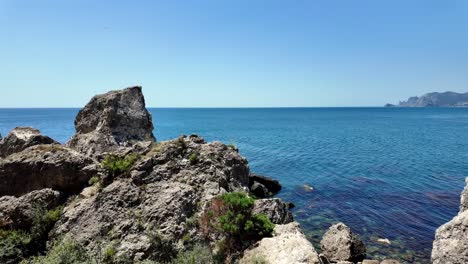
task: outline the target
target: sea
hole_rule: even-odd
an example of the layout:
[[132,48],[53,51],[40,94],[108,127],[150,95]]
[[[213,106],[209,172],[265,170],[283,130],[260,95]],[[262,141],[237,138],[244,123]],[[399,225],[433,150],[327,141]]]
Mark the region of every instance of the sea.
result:
[[[434,233],[437,228],[454,217],[459,209],[460,195],[468,175],[468,108],[377,108],[150,108],[155,128],[154,133],[158,141],[173,139],[181,135],[197,134],[209,141],[221,141],[227,144],[235,144],[248,160],[252,172],[272,177],[280,181],[284,188],[277,196],[295,204],[293,211],[295,217],[314,246],[319,247],[321,237],[329,226],[338,222],[345,222],[367,245],[368,258],[394,258],[404,263],[429,263]],[[0,133],[4,136],[15,126],[30,126],[40,129],[42,133],[64,143],[74,134],[74,119],[79,109],[0,109]],[[388,239],[391,244],[379,243],[378,239]]]

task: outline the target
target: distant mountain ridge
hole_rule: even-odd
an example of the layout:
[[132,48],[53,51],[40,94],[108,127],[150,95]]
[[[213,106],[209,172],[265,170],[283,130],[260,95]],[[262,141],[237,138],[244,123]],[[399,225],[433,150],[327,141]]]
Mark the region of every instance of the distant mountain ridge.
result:
[[448,91],[448,92],[441,93],[435,92],[426,94],[419,97],[415,96],[410,98],[406,101],[400,101],[398,105],[394,105],[388,104],[384,105],[387,107],[444,107],[468,107],[468,93],[460,93],[452,92]]

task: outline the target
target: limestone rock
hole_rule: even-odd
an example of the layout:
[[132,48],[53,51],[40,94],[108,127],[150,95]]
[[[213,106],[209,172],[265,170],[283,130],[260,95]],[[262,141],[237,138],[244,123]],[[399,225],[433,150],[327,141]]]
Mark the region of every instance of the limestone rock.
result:
[[289,204],[284,202],[278,198],[271,198],[269,199],[261,199],[255,200],[254,208],[253,209],[253,214],[263,214],[267,216],[274,224],[287,224],[293,221],[293,217],[291,212],[289,210]]
[[0,159],[0,196],[7,195],[11,195],[18,196],[34,190],[49,188],[61,191],[68,194],[79,192],[87,183],[89,179],[96,174],[98,167],[93,160],[73,150],[57,145],[38,145],[25,149],[24,151],[10,155],[4,159]]
[[153,125],[151,115],[145,107],[145,101],[143,96],[141,87],[137,86],[116,91],[112,91],[105,94],[94,96],[91,100],[78,114],[75,121],[76,134],[67,142],[67,146],[91,156],[98,156],[106,152],[114,152],[126,148],[132,148],[140,142],[154,142],[153,129]]
[[22,229],[27,230],[31,225],[37,215],[37,213],[43,210],[48,210],[58,206],[61,198],[60,192],[49,189],[43,189],[41,190],[33,191],[20,197],[6,196],[0,197],[0,228]]
[[265,198],[269,196],[270,196],[268,189],[262,184],[257,182],[254,182],[252,186],[250,188],[251,193],[257,197],[260,198]]
[[377,260],[364,260],[363,259],[362,264],[378,264],[381,262]]
[[219,142],[207,143],[200,137],[193,135],[188,137],[184,136],[177,139],[158,143],[134,165],[127,178],[117,177],[112,183],[96,193],[86,191],[83,195],[65,207],[63,216],[51,233],[53,239],[66,234],[79,243],[86,246],[87,250],[96,253],[112,244],[114,240],[119,242],[115,246],[118,255],[126,256],[132,261],[150,258],[154,260],[164,261],[176,251],[184,249],[184,238],[190,237],[191,242],[201,241],[202,237],[197,223],[206,203],[214,197],[225,192],[247,190],[249,170],[247,162],[238,152]]
[[400,264],[400,262],[396,260],[386,259],[388,260],[384,260],[379,264]]
[[432,256],[431,256],[433,264],[451,263],[455,264],[468,263],[468,197],[468,182],[462,194],[460,213],[449,222],[439,227],[436,231],[435,239],[433,243]]
[[23,151],[25,149],[32,146],[42,144],[60,144],[49,137],[42,135],[39,130],[35,129],[31,127],[17,127],[12,130],[9,133],[4,139],[0,138],[0,158],[3,158],[11,154]]
[[289,264],[293,263],[298,264],[320,264],[319,256],[310,242],[309,242],[301,231],[298,222],[293,222],[285,225],[276,225],[274,232],[273,237],[269,238],[264,238],[257,243],[252,249],[245,251],[243,256],[239,263],[242,264],[256,263],[254,261],[258,258],[265,259],[266,263],[275,264]]
[[324,235],[322,239],[321,244],[322,254],[328,257],[329,260],[333,262],[344,261],[349,261],[356,262],[361,261],[365,258],[366,254],[366,248],[362,241],[355,235],[352,232],[349,227],[342,223],[338,223],[330,227]]

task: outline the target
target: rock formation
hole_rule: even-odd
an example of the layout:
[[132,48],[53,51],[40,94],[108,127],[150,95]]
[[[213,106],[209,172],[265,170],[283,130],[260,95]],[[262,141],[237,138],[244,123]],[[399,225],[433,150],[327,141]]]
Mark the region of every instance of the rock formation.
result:
[[269,199],[262,199],[256,200],[253,209],[253,213],[258,214],[263,214],[267,216],[273,223],[278,224],[287,224],[293,221],[293,217],[291,212],[289,210],[289,204],[284,202],[280,199],[276,198],[271,198]]
[[31,127],[17,127],[9,132],[9,134],[2,140],[0,135],[0,158],[3,158],[11,154],[15,153],[20,152],[29,147],[41,144],[59,144],[59,143],[47,136],[41,135],[40,131]]
[[[105,248],[114,243],[119,256],[124,255],[132,261],[136,261],[151,257],[158,259],[164,257],[153,255],[165,253],[155,248],[160,241],[155,241],[156,237],[162,238],[169,247],[167,255],[184,247],[183,237],[190,236],[193,241],[201,240],[197,226],[197,217],[202,212],[204,204],[221,193],[246,190],[248,185],[249,168],[245,159],[236,151],[221,143],[205,143],[203,139],[193,135],[159,143],[137,162],[129,173],[129,177],[118,178],[99,192],[87,198],[81,198],[64,209],[64,215],[52,233],[55,238],[65,235],[86,246],[89,251],[98,253],[101,248]],[[196,156],[196,162],[189,158]]]
[[250,174],[249,177],[249,187],[251,191],[256,197],[261,198],[266,198],[278,193],[281,189],[282,188],[279,182],[269,177],[259,175],[255,174]]
[[[439,93],[435,92],[433,93],[429,93],[419,97],[415,96],[410,98],[406,101],[401,102],[396,106],[403,107],[455,107],[468,106],[468,93],[461,93],[449,92]],[[388,104],[387,103],[386,107],[393,107],[396,105]]]
[[352,232],[349,227],[342,223],[338,223],[330,227],[324,235],[321,242],[321,246],[322,254],[326,256],[330,261],[334,262],[345,261],[349,261],[356,262],[361,261],[365,258],[366,254],[366,248],[362,241],[354,234]]
[[432,264],[443,264],[448,263],[457,264],[468,263],[468,178],[466,179],[467,184],[462,194],[461,201],[460,212],[449,222],[443,225],[437,229],[433,245],[432,256]]
[[310,242],[306,238],[302,232],[297,222],[293,222],[283,225],[276,225],[274,232],[273,237],[269,238],[264,238],[257,243],[253,248],[246,251],[243,257],[240,261],[240,264],[261,263],[289,264],[293,263],[300,264],[320,264],[319,256]]
[[50,188],[68,193],[75,193],[80,191],[87,183],[90,178],[96,174],[98,170],[97,165],[93,160],[75,151],[59,145],[38,145],[27,148],[21,152],[12,154],[5,158],[0,160],[0,196],[7,195],[19,196],[28,192],[45,188]]
[[153,135],[153,125],[151,115],[145,107],[145,101],[143,96],[141,87],[136,86],[95,96],[91,100],[78,114],[75,121],[76,134],[67,142],[67,146],[74,149],[91,156],[99,156],[106,152],[113,152],[127,148],[140,147],[139,144],[145,142],[147,146],[156,140]]
[[41,189],[43,190],[33,191],[18,198],[11,196],[6,196],[0,197],[0,228],[6,228],[26,230],[30,228],[38,211],[47,210],[54,208],[60,204],[61,198],[60,192],[49,189]]

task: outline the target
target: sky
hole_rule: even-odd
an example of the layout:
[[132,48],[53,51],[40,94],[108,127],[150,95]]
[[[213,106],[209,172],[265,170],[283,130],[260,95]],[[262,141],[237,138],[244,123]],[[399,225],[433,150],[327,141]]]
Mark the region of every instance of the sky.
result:
[[95,94],[135,85],[142,85],[148,107],[295,107],[380,106],[389,102],[394,103],[412,96],[437,91],[468,92],[468,1],[462,0],[353,0],[318,0],[310,1],[288,0],[188,0],[184,1],[54,0],[0,0],[0,107],[82,107]]

